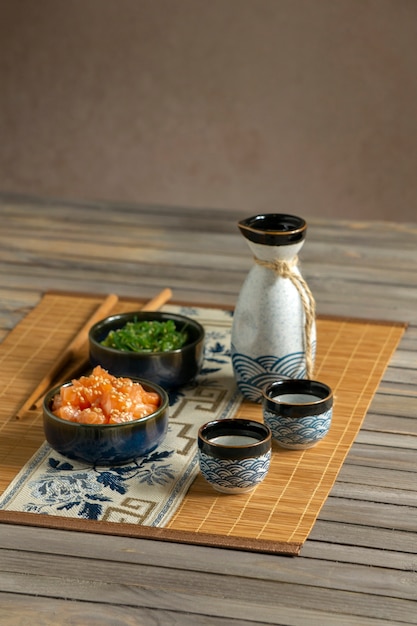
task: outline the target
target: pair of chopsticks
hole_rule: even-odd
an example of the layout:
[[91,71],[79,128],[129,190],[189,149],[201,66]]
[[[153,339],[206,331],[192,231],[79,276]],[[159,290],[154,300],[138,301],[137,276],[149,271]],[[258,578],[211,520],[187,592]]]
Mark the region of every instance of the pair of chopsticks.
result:
[[[93,324],[109,315],[118,302],[118,296],[114,294],[109,294],[65,349],[58,360],[53,365],[40,382],[16,414],[17,419],[21,419],[25,413],[33,408],[39,408],[42,403],[43,397],[48,390],[54,383],[65,382],[57,380],[57,377],[65,371],[65,380],[70,380],[76,371],[80,371],[82,364],[78,361],[71,367],[69,367],[71,363],[79,357],[81,351],[87,344],[89,331]],[[142,306],[140,310],[147,311],[159,310],[172,296],[172,289],[166,288]]]

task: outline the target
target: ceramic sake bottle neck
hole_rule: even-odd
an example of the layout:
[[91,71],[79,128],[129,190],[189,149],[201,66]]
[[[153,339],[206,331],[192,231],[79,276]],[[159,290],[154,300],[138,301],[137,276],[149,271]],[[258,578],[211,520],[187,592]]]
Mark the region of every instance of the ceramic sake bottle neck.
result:
[[276,260],[285,261],[289,261],[296,257],[296,256],[304,244],[304,240],[294,244],[284,245],[268,245],[255,243],[247,239],[246,241],[254,257],[262,261],[268,262],[272,262]]

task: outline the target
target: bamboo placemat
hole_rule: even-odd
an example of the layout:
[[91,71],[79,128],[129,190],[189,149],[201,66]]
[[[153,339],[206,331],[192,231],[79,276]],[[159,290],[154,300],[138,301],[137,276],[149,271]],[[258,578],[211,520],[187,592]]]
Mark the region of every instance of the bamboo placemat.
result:
[[[307,538],[357,434],[388,363],[404,332],[405,324],[341,318],[319,318],[317,322],[317,353],[314,377],[329,384],[334,391],[335,401],[332,425],[328,436],[314,448],[302,451],[282,450],[274,444],[272,463],[267,479],[251,493],[235,496],[216,493],[199,475],[173,518],[165,529],[133,525],[62,518],[0,510],[0,521],[14,523],[72,529],[108,534],[144,537],[198,544],[295,555]],[[0,492],[1,494],[44,440],[41,412],[27,412],[23,420],[16,420],[16,412],[69,342],[101,302],[100,298],[76,294],[50,293],[11,331],[0,346]],[[262,420],[262,411],[259,405],[243,402],[236,416]],[[138,301],[119,301],[116,311],[134,310],[138,305]]]

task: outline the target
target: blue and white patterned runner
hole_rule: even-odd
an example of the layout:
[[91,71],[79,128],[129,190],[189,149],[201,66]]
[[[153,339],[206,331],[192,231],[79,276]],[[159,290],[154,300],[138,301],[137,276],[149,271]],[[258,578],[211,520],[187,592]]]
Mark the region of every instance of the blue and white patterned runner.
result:
[[123,466],[94,468],[86,464],[70,460],[58,454],[45,442],[25,466],[0,498],[0,509],[99,520],[157,526],[165,526],[178,508],[198,471],[197,448],[196,437],[199,426],[209,420],[234,417],[243,397],[237,389],[230,360],[230,338],[232,318],[231,312],[215,309],[182,307],[169,305],[164,310],[183,314],[198,319],[206,331],[205,356],[202,370],[197,380],[170,397],[170,424],[165,441],[154,451],[147,456]]

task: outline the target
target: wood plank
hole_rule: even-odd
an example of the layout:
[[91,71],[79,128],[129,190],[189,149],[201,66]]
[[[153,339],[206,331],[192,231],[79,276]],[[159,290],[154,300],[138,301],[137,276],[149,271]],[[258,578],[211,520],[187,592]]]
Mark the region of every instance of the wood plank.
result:
[[[60,626],[95,624],[113,626],[122,622],[124,626],[136,626],[140,624],[153,624],[163,626],[167,624],[182,626],[224,626],[225,620],[223,616],[219,617],[186,613],[179,610],[174,611],[157,609],[92,603],[72,601],[70,602],[48,598],[18,595],[0,592],[0,601],[6,626],[26,626],[33,621],[33,614],[36,613],[42,621],[42,626],[57,626],[57,615],[60,616]],[[305,609],[301,607],[290,608],[286,607],[276,611],[273,623],[276,626],[298,626],[303,623],[312,626],[334,626],[335,614]],[[404,626],[404,621],[400,622],[376,618],[359,617],[359,622],[349,614],[342,615],[338,613],[337,620],[338,626],[389,626]],[[249,626],[255,623],[260,624],[259,620],[249,621],[231,616],[227,616],[227,624],[231,626]]]
[[396,528],[392,528],[388,529],[377,526],[366,526],[359,523],[351,524],[342,519],[337,520],[336,515],[334,515],[335,520],[327,521],[321,517],[316,523],[310,535],[309,539],[316,541],[333,543],[337,545],[341,559],[343,559],[347,548],[353,546],[380,549],[384,554],[387,547],[394,551],[415,556],[416,552],[416,535],[412,532],[401,531]]
[[[55,598],[71,597],[83,601],[151,608],[156,605],[161,609],[223,617],[227,619],[235,618],[259,621],[260,611],[264,623],[276,624],[277,611],[285,620],[285,611],[299,608],[297,585],[282,581],[276,594],[276,582],[265,580],[256,585],[252,578],[235,578],[195,572],[164,569],[163,573],[151,567],[142,567],[143,576],[140,581],[134,576],[135,569],[122,563],[112,564],[112,580],[108,579],[108,573],[101,563],[65,559],[66,574],[64,579],[55,567],[63,562],[48,559],[46,572],[45,563],[39,560],[37,572],[32,571],[32,555],[28,572],[5,572],[2,577],[3,590],[9,593],[16,593],[22,588],[34,595]],[[398,578],[398,572],[391,578],[386,570],[380,571],[380,582],[369,578],[369,568],[363,568],[364,578],[361,591],[355,592],[336,589],[332,581],[336,566],[327,564],[325,581],[332,591],[332,613],[346,615],[346,605],[349,604],[349,613],[359,619],[370,615],[378,619],[403,621],[412,624],[417,623],[417,615],[415,611],[415,596],[410,599],[394,597],[392,586]],[[322,612],[328,600],[328,588],[303,586],[304,597],[307,607],[317,613]],[[363,593],[363,585],[376,585],[376,594]],[[378,592],[383,592],[386,599],[382,604]],[[388,574],[385,584],[383,574]],[[82,567],[83,577],[79,576]],[[374,567],[373,573],[379,569]]]
[[389,445],[391,443],[391,434],[386,439],[388,445],[374,445],[356,440],[351,449],[347,458],[346,462],[367,467],[367,466],[404,471],[415,472],[415,466],[416,454],[414,448],[407,449],[406,447],[399,448]]
[[[165,567],[163,571],[151,566],[141,566],[141,580],[135,576],[136,568],[130,564],[118,563],[115,571],[113,564],[106,561],[105,567],[99,562],[80,560],[76,558],[50,557],[47,562],[38,553],[32,554],[26,571],[16,571],[14,559],[10,564],[7,553],[1,552],[4,565],[3,589],[10,593],[17,592],[22,585],[33,594],[56,598],[65,597],[69,593],[73,598],[90,602],[99,600],[104,603],[153,608],[155,605],[165,610],[172,608],[172,602],[175,594],[175,608],[182,611],[274,623],[275,612],[298,607],[297,581],[294,585],[288,581],[289,570],[280,582],[280,594],[275,594],[276,582],[264,579],[257,582],[252,578],[229,575],[223,578],[222,590],[217,587],[213,574],[186,570],[171,570]],[[348,601],[351,605],[351,614],[359,617],[371,613],[375,618],[402,620],[417,624],[417,615],[415,611],[416,589],[415,575],[407,575],[407,585],[398,581],[398,572],[384,569],[364,567],[356,566],[357,573],[361,572],[363,579],[352,580],[351,567],[327,562],[324,577],[328,590],[319,585],[304,586],[305,599],[312,610],[321,611],[330,587],[332,591],[332,611],[342,613]],[[357,591],[346,591],[342,588],[346,584],[352,588],[352,582]],[[364,585],[372,589],[372,593],[363,593]],[[340,574],[342,569],[346,578],[345,584]],[[305,566],[313,563],[306,559]],[[61,573],[65,566],[65,578]],[[86,585],[84,580],[89,580],[90,584]],[[385,596],[388,587],[389,597]]]
[[409,431],[417,435],[417,391],[410,389],[408,391],[401,394],[395,394],[395,395],[384,393],[383,390],[374,398],[370,407],[370,413],[391,416],[395,418],[401,417],[409,419]]
[[397,507],[402,506],[407,506],[416,508],[417,504],[417,494],[416,489],[410,490],[404,490],[400,484],[395,488],[391,488],[347,482],[339,480],[333,488],[331,493],[332,497],[353,500],[360,500],[368,502],[387,504],[395,504]]
[[[376,414],[372,412],[368,412],[363,428],[364,431],[378,432],[382,432],[390,434],[405,435],[409,435],[413,437],[417,437],[417,420],[410,416],[403,417],[393,414]],[[411,447],[414,447],[413,441],[411,438]],[[404,440],[399,440],[404,443]]]
[[397,448],[397,455],[400,455],[399,450],[404,449],[408,451],[417,450],[417,438],[413,433],[409,434],[397,434],[395,427],[389,432],[380,432],[363,429],[358,435],[356,441],[358,444],[371,445],[378,447],[386,447],[390,446]]
[[[96,602],[74,601],[69,602],[61,599],[38,597],[28,595],[7,593],[0,592],[0,603],[1,609],[0,624],[10,626],[27,626],[31,624],[42,624],[42,626],[57,626],[59,618],[59,626],[83,626],[90,625],[111,626],[119,625],[128,626],[137,626],[143,624],[182,626],[224,626],[224,617],[209,617],[205,615],[201,616],[180,611],[173,611],[150,608],[123,606],[119,604],[100,604]],[[227,623],[231,626],[250,626],[255,622],[230,618]],[[373,626],[377,623],[373,621],[368,626]],[[36,614],[36,622],[33,621]]]
[[[82,576],[95,581],[102,581],[107,575],[114,576],[113,568],[117,566],[119,583],[129,582],[131,569],[140,563],[146,567],[142,572],[142,579],[152,586],[155,582],[152,576],[161,576],[155,569],[161,567],[172,569],[172,580],[179,577],[174,571],[181,570],[181,582],[186,583],[188,574],[182,570],[191,570],[190,585],[194,579],[198,587],[197,571],[203,574],[213,572],[251,579],[253,586],[256,580],[263,581],[300,584],[320,588],[326,586],[338,590],[354,590],[359,592],[371,576],[373,594],[383,595],[388,588],[391,596],[411,599],[416,598],[416,572],[411,571],[400,579],[388,560],[383,567],[372,571],[367,562],[360,571],[356,566],[338,563],[323,565],[320,576],[311,577],[315,567],[314,562],[267,555],[259,556],[254,562],[250,554],[241,554],[231,551],[230,555],[243,557],[241,564],[234,558],[222,559],[220,550],[197,549],[206,558],[195,561],[196,550],[190,550],[190,545],[184,552],[186,558],[178,559],[179,546],[118,538],[118,550],[110,545],[105,554],[105,566],[85,563],[85,559],[94,555],[93,544],[99,542],[98,537],[81,535],[75,545],[69,532],[61,531],[49,531],[56,541],[54,552],[59,551],[59,556],[46,557],[42,550],[50,551],[47,531],[37,531],[37,542],[35,546],[27,530],[17,527],[10,527],[9,537],[5,532],[0,534],[1,548],[0,553],[3,572],[25,573],[34,576],[45,571],[45,561],[49,563],[49,574],[55,571],[57,578]],[[21,551],[29,550],[31,556],[23,560],[16,556],[15,546]],[[209,582],[202,576],[201,589]],[[70,563],[64,564],[68,554],[72,554]],[[118,562],[123,554],[123,568]],[[413,566],[410,558],[407,566]]]
[[380,528],[393,529],[414,533],[417,533],[417,506],[395,505],[382,503],[374,499],[366,501],[355,500],[352,507],[352,500],[347,498],[332,497],[327,500],[322,509],[321,514],[321,519],[332,521],[343,521],[352,524],[357,524]]
[[399,569],[399,576],[401,571],[408,571],[415,572],[417,569],[417,555],[413,553],[398,552],[394,550],[381,550],[377,548],[357,546],[345,546],[342,556],[340,548],[337,544],[320,541],[318,546],[315,540],[310,540],[302,547],[302,557],[315,559],[318,551],[322,554],[323,560],[328,561],[347,562],[353,565],[360,564],[364,565],[368,567],[372,566],[386,568],[389,564],[390,570]]
[[361,485],[374,487],[383,485],[385,488],[400,491],[413,492],[417,492],[417,483],[415,479],[415,475],[411,470],[410,472],[380,468],[375,468],[367,466],[365,471],[361,466],[352,464],[348,461],[343,466],[338,476],[338,484],[353,483]]

